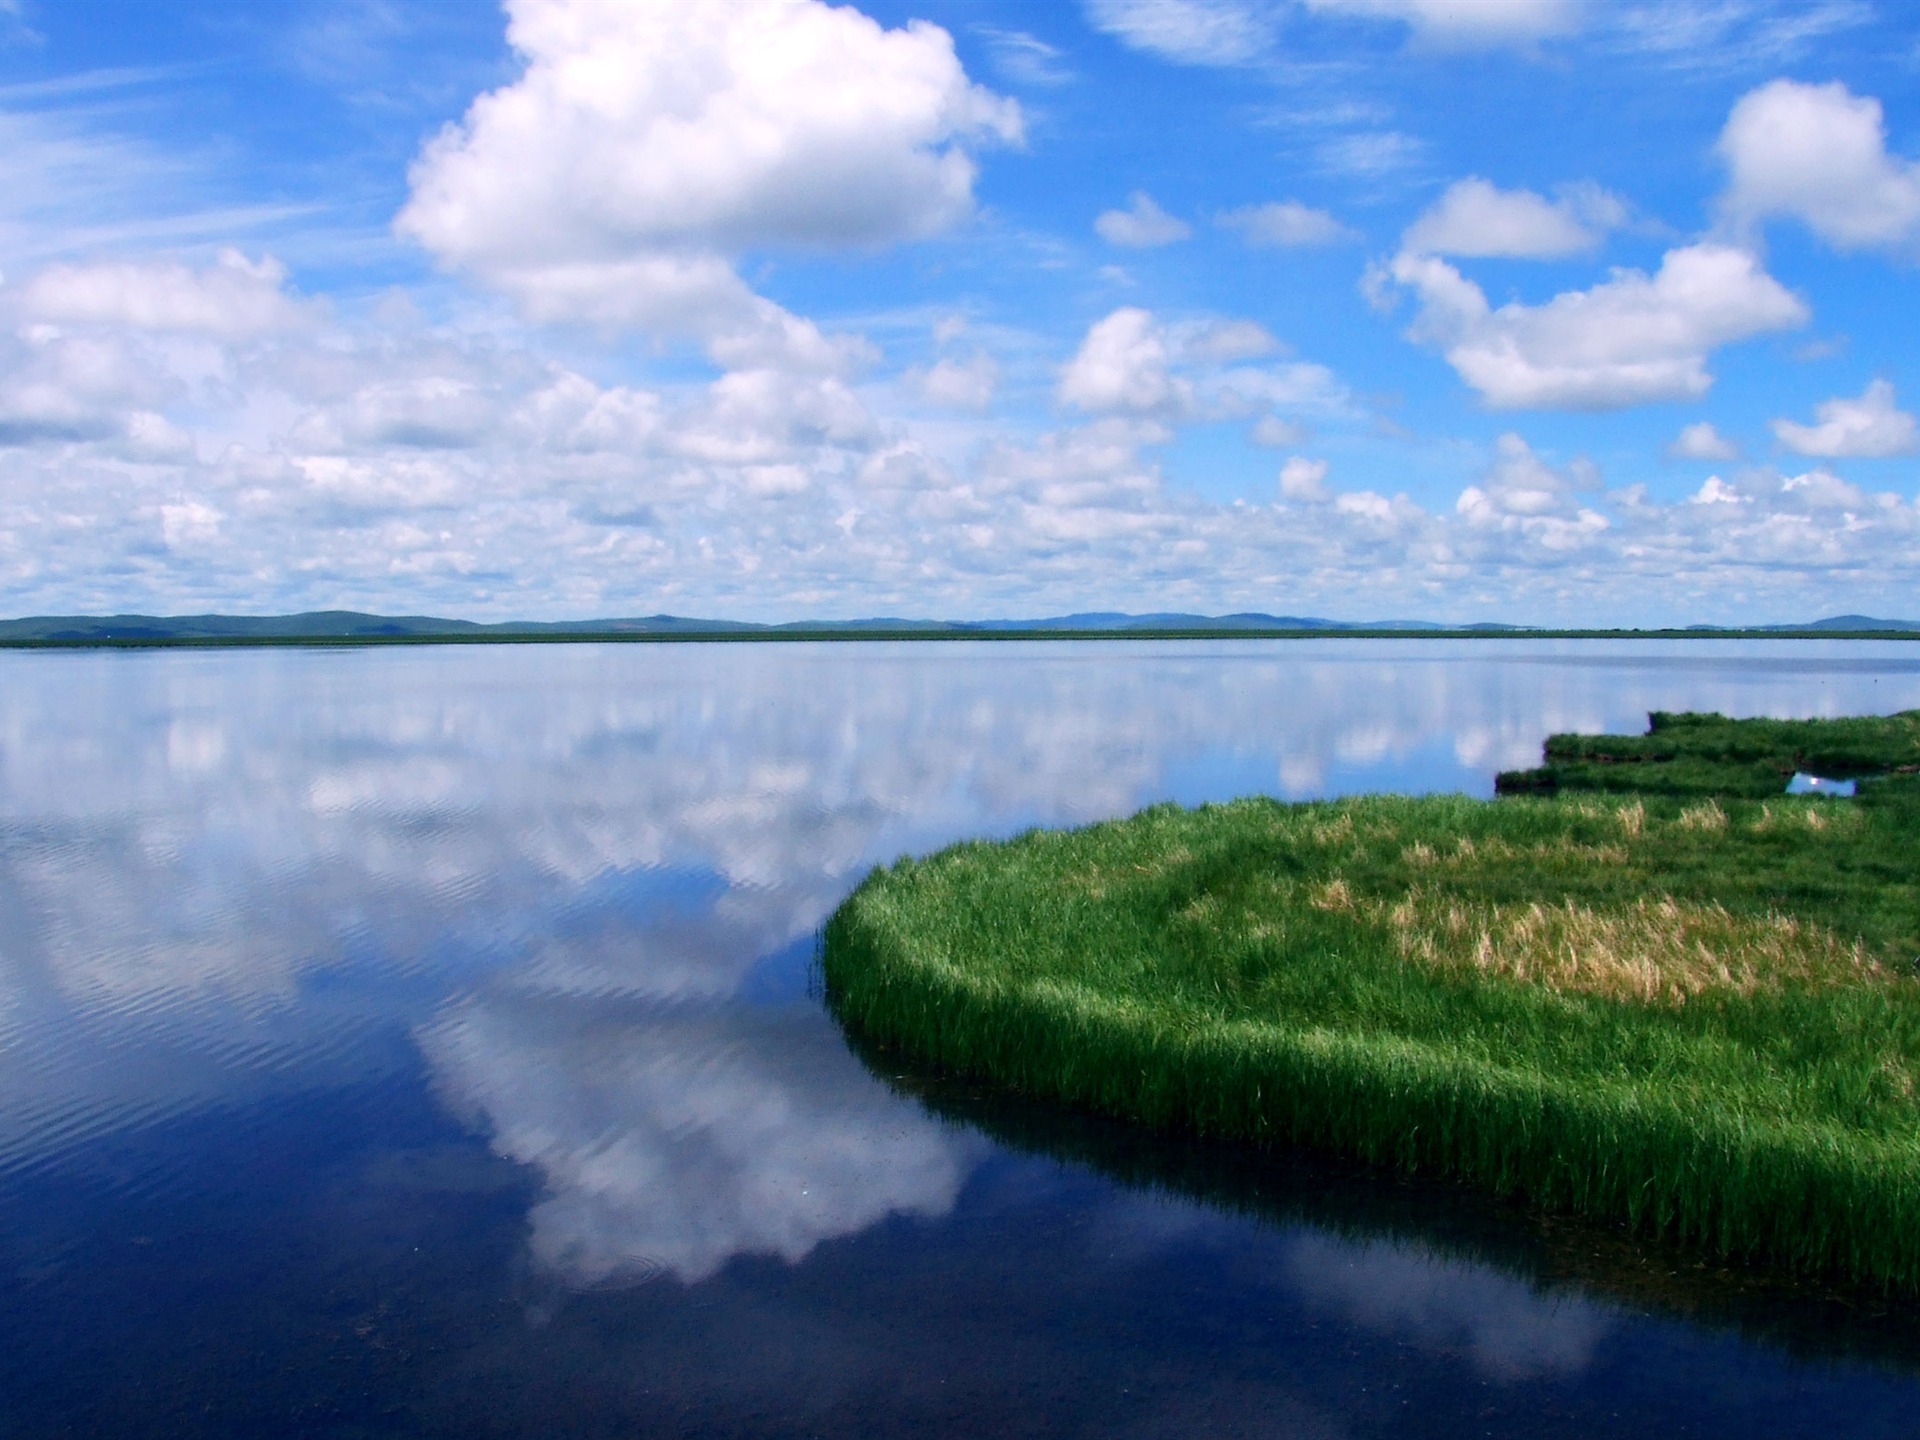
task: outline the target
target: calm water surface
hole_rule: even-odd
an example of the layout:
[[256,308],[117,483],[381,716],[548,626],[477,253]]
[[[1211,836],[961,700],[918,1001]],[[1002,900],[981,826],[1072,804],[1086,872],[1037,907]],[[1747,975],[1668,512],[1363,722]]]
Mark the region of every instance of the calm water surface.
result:
[[563,647],[0,655],[0,1435],[586,1435],[1911,1436],[1920,1412],[1920,1319],[1866,1297],[1804,1292],[1460,1193],[1303,1157],[1176,1144],[861,1063],[809,990],[816,929],[871,865],[958,839],[1262,791],[1296,799],[1371,789],[1490,791],[1496,769],[1533,762],[1548,731],[1640,728],[1650,708],[1824,716],[1920,706],[1920,646],[1837,644],[1316,643]]

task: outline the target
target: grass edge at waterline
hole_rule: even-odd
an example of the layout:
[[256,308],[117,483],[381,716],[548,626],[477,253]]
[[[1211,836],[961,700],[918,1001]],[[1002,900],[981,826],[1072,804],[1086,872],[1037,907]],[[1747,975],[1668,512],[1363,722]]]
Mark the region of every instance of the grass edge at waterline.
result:
[[[1911,1127],[1849,1123],[1845,1103],[1793,1104],[1794,1072],[1717,1080],[1711,1066],[1772,1024],[1796,1032],[1857,1030],[1889,1006],[1899,1055],[1919,1059],[1920,983],[1872,964],[1858,989],[1794,985],[1779,993],[1708,994],[1683,1007],[1621,1004],[1593,994],[1557,994],[1502,980],[1423,972],[1405,983],[1446,987],[1456,1016],[1484,1001],[1488,1035],[1451,1044],[1323,1014],[1237,1011],[1178,998],[1152,977],[1124,983],[1174,931],[1060,886],[1077,846],[1134,856],[1190,849],[1195,880],[1152,914],[1189,915],[1234,859],[1231,845],[1208,853],[1206,831],[1263,822],[1255,806],[1324,831],[1360,814],[1365,824],[1472,826],[1516,832],[1597,825],[1568,801],[1431,799],[1290,806],[1254,801],[1184,813],[1169,807],[1077,832],[1037,832],[992,846],[975,842],[876,872],[829,919],[821,963],[828,1005],[865,1043],[902,1050],[921,1063],[1153,1127],[1226,1138],[1307,1145],[1394,1167],[1454,1175],[1507,1195],[1693,1243],[1715,1253],[1920,1292],[1920,1135]],[[1561,1073],[1500,1041],[1533,1025],[1595,1028],[1685,1059],[1690,1046],[1708,1059],[1670,1086],[1623,1065],[1617,1075],[1591,1065]],[[1037,866],[1031,915],[983,914],[974,928],[939,921],[933,891],[964,870],[1004,909],[1020,865]],[[1778,846],[1769,826],[1788,815],[1824,845],[1836,830],[1876,836],[1868,821],[1828,824],[1816,801],[1744,808],[1733,802],[1733,831]],[[1105,951],[1096,962],[1010,962],[1011,947],[1079,943],[1047,929],[1046,910],[1061,909]],[[1814,1054],[1812,1088],[1845,1095],[1847,1085],[1876,1083],[1866,1060]],[[1653,799],[1654,829],[1676,844],[1699,832],[1701,809]],[[1245,956],[1220,938],[1218,967],[1229,981]],[[1369,961],[1379,985],[1399,984],[1385,951]],[[1846,866],[1829,850],[1810,858],[1821,867]]]

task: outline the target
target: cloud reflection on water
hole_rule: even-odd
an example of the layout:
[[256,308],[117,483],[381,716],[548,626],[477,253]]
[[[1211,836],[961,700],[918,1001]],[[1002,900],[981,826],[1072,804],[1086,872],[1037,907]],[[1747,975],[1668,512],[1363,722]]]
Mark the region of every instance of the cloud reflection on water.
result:
[[1285,1268],[1299,1294],[1374,1332],[1405,1338],[1426,1351],[1462,1351],[1489,1378],[1511,1381],[1584,1370],[1616,1322],[1616,1314],[1607,1307],[1576,1296],[1544,1294],[1524,1281],[1405,1242],[1340,1240],[1310,1232],[1296,1237],[1289,1246]]
[[798,1263],[821,1241],[857,1232],[893,1213],[937,1219],[947,1213],[984,1144],[902,1105],[874,1083],[813,1006],[677,1007],[525,992],[457,1003],[420,1036],[442,1092],[457,1110],[487,1131],[498,1154],[540,1168],[547,1192],[530,1214],[534,1260],[574,1285],[594,1286],[664,1271],[689,1284],[706,1278],[736,1255],[765,1254]]
[[[546,1183],[532,1219],[535,1258],[584,1284],[661,1268],[693,1281],[745,1252],[797,1258],[892,1213],[936,1217],[953,1206],[978,1146],[889,1096],[858,1069],[818,1010],[748,998],[757,966],[811,934],[868,865],[967,835],[1104,818],[1166,797],[1192,801],[1266,787],[1294,797],[1364,788],[1489,790],[1493,769],[1531,760],[1548,730],[1636,725],[1655,706],[1819,714],[1920,703],[1911,652],[1767,647],[1625,651],[1321,642],[1302,645],[668,646],[0,657],[0,1023],[22,1040],[0,1050],[0,1164],[57,1139],[226,1101],[266,1075],[317,1087],[363,1063],[356,1035],[416,1033],[440,1095]],[[1573,1362],[1586,1331],[1546,1323],[1540,1351],[1474,1331],[1472,1351],[1521,1369]],[[1348,1305],[1430,1337],[1451,1325],[1426,1303]],[[1401,1259],[1361,1257],[1377,1298]],[[1436,1273],[1419,1293],[1463,1293],[1461,1275]]]

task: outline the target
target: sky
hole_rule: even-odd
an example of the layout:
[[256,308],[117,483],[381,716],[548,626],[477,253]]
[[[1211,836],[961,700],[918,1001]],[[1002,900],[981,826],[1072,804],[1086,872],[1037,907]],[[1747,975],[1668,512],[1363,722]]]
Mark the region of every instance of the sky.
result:
[[1888,0],[876,0],[289,0],[273,5],[0,0],[0,614],[371,609],[475,618],[985,618],[1122,610],[1594,625],[1785,622],[1847,612],[1920,618],[1920,12]]

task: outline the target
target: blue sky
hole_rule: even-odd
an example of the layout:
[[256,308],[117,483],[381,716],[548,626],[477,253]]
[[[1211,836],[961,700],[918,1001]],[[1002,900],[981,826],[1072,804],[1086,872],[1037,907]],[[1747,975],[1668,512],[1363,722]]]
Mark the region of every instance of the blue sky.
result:
[[745,618],[1020,615],[1113,608],[1624,624],[1920,614],[1920,377],[1913,363],[1920,225],[1920,19],[1868,0],[1091,0],[1047,5],[948,0],[835,8],[810,0],[300,0],[269,6],[0,1],[0,612],[372,609],[499,618],[674,613]]

